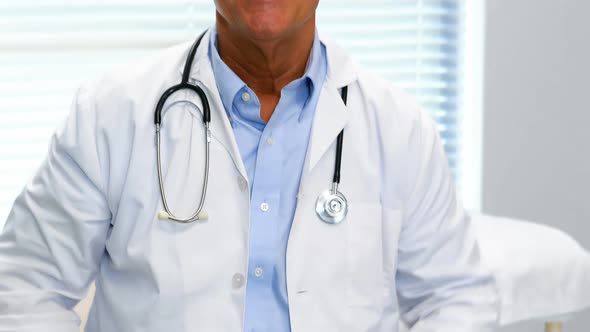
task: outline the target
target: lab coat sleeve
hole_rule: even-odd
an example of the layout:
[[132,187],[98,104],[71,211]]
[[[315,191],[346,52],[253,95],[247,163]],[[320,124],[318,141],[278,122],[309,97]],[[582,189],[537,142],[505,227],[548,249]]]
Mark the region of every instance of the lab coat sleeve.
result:
[[424,111],[419,109],[409,136],[407,156],[407,196],[404,212],[404,219],[400,236],[398,252],[398,267],[396,277],[398,297],[402,319],[409,325],[412,332],[462,332],[495,331],[498,312],[497,295],[494,279],[482,266],[480,254],[474,231],[469,217],[465,212],[456,196],[455,187],[435,124]]
[[79,319],[72,309],[85,295],[95,276],[99,262],[105,250],[105,244],[111,217],[105,196],[105,179],[100,155],[106,153],[101,146],[93,100],[85,89],[80,89],[74,102],[71,113],[65,122],[52,137],[47,156],[35,175],[16,199],[0,237],[0,331],[79,332]]

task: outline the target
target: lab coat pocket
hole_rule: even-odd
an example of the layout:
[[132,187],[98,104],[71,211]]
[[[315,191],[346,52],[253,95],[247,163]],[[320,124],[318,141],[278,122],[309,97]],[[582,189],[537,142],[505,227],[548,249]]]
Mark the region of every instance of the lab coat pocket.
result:
[[348,275],[347,294],[348,304],[354,306],[360,306],[379,307],[382,305],[384,298],[385,277],[383,267],[382,206],[378,203],[358,203],[350,206],[347,228],[348,232],[348,253],[347,257]]

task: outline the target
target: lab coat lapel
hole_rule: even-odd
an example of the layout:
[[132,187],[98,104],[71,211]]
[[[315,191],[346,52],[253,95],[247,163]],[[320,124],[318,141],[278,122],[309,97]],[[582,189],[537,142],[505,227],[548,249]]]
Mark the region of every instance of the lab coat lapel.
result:
[[[321,35],[320,39],[322,43],[326,48],[328,68],[326,80],[323,85],[316,109],[312,129],[312,133],[308,153],[308,171],[311,171],[317,163],[326,152],[335,142],[338,135],[345,127],[348,121],[350,111],[346,105],[342,101],[340,89],[353,83],[357,78],[356,69],[346,52],[341,49],[327,38]],[[350,101],[351,93],[354,98],[354,92],[349,89],[348,93]],[[334,154],[335,159],[335,147]]]
[[[241,156],[233,131],[232,127],[220,97],[216,82],[208,55],[210,29],[204,36],[195,56],[195,60],[191,69],[190,81],[202,87],[208,97],[211,114],[211,120],[210,127],[213,138],[219,142],[230,155],[236,167],[244,179],[248,179],[247,173],[244,165]],[[188,93],[188,98],[197,105],[201,105],[198,96],[192,93]]]
[[348,120],[348,113],[340,95],[340,89],[326,79],[321,92],[317,105],[312,128],[312,133],[310,142],[308,162],[308,170],[311,171],[317,163],[326,152],[330,146],[334,144],[338,135],[344,128]]

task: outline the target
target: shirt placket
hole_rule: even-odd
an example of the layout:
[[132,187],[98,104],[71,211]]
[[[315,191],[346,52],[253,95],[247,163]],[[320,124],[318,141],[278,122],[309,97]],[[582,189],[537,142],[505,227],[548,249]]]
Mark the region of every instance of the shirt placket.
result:
[[[276,138],[273,134],[273,128],[267,124],[262,131],[258,141],[255,166],[251,183],[251,213],[250,224],[248,274],[246,311],[248,316],[250,310],[259,311],[273,308],[269,306],[269,299],[273,296],[272,287],[275,271],[274,263],[279,250],[277,242],[278,233],[279,212],[282,169],[282,150],[276,143]],[[244,104],[244,111],[250,115],[260,111],[260,107],[256,105],[243,93],[240,97]],[[264,322],[259,319],[245,319],[251,325],[246,327],[246,331],[265,331]]]

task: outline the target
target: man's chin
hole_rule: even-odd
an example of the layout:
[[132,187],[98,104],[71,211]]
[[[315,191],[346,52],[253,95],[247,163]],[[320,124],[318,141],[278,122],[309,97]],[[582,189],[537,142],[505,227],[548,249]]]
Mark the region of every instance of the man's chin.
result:
[[277,40],[282,38],[288,35],[288,30],[286,26],[277,24],[268,24],[264,22],[257,22],[247,27],[248,38],[253,40],[264,41],[268,41]]

